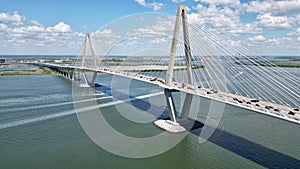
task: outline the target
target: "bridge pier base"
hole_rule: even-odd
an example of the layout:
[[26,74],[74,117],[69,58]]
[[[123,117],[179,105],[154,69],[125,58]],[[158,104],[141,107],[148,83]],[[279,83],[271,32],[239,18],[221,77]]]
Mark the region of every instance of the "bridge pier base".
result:
[[177,92],[177,90],[164,89],[165,99],[166,97],[167,107],[168,107],[170,120],[157,120],[153,123],[157,126],[163,129],[172,133],[176,133],[183,132],[187,131],[193,127],[194,123],[194,121],[188,119],[189,114],[193,96],[192,94],[186,94],[180,115],[179,114],[176,110],[173,97],[171,92]]
[[87,75],[85,71],[82,72],[85,83],[86,84],[79,85],[82,87],[95,87],[95,81],[97,76],[97,72],[95,70],[93,73],[91,81],[89,81]]

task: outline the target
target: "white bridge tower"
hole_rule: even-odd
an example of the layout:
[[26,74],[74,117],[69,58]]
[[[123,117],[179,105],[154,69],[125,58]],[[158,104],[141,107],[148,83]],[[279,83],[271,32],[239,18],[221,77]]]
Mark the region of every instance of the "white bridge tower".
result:
[[194,81],[192,69],[191,50],[190,46],[187,19],[187,10],[186,6],[179,5],[177,11],[174,30],[173,35],[172,44],[170,53],[169,62],[168,68],[166,76],[166,87],[164,91],[169,111],[170,120],[159,120],[155,121],[156,125],[168,131],[173,132],[178,132],[185,131],[185,129],[182,125],[187,123],[193,96],[192,94],[186,93],[185,97],[180,116],[179,116],[174,104],[172,93],[178,91],[173,89],[172,90],[173,80],[173,74],[177,47],[179,38],[179,34],[181,23],[182,23],[183,36],[184,44],[185,58],[187,70],[187,76],[188,84],[192,86],[194,85]]

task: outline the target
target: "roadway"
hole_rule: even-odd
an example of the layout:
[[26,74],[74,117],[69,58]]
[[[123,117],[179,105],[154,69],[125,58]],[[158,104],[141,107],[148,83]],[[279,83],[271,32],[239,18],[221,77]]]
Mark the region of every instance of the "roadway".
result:
[[[126,72],[123,70],[135,69],[141,70],[145,69],[146,70],[150,68],[144,66],[139,68],[135,66],[130,68],[127,65],[125,69],[120,68],[120,66],[112,66],[104,67],[99,69],[83,67],[64,65],[50,64],[46,63],[42,63],[39,65],[46,66],[55,67],[67,69],[77,69],[87,71],[97,72],[110,74],[124,77],[141,81],[148,83],[154,84],[167,89],[177,90],[181,92],[188,93],[227,104],[242,108],[281,119],[289,121],[295,123],[300,124],[300,115],[299,108],[293,108],[289,106],[279,104],[265,101],[251,98],[226,92],[217,91],[213,89],[203,88],[204,87],[193,86],[188,84],[173,82],[171,86],[166,86],[163,79],[158,78],[150,76],[147,76],[133,72]],[[119,69],[115,68],[118,67]]]

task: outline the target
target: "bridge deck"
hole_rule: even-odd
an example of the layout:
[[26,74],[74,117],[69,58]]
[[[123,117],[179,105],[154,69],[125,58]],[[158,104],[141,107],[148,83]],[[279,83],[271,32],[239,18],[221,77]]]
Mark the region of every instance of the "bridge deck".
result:
[[[63,68],[68,69],[76,69],[88,71],[98,72],[116,75],[137,80],[157,85],[163,88],[177,90],[181,92],[189,93],[195,95],[220,102],[231,105],[246,109],[268,115],[295,123],[300,124],[300,112],[295,110],[291,107],[284,105],[279,104],[260,100],[257,102],[250,102],[257,99],[252,98],[234,94],[225,92],[218,91],[202,87],[200,88],[186,84],[175,82],[173,82],[171,86],[166,86],[162,80],[163,79],[157,80],[152,80],[156,77],[147,76],[139,74],[132,72],[127,72],[117,69],[111,69],[111,67],[107,67],[99,69],[72,66],[51,64],[40,64],[43,66],[47,66]],[[294,116],[289,114],[290,111],[295,112]]]

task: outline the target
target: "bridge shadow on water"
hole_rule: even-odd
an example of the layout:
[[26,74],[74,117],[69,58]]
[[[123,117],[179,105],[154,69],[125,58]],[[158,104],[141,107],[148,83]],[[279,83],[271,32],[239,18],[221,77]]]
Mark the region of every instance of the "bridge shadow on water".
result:
[[[242,157],[252,161],[264,167],[269,168],[300,168],[300,160],[282,153],[254,142],[242,137],[235,135],[223,130],[216,128],[214,132],[211,137],[207,140],[225,149]],[[155,111],[161,112],[162,107],[157,106],[150,103],[144,100],[138,99],[134,99],[130,102],[134,107],[149,113],[151,114],[155,114]],[[121,100],[132,98],[136,98],[133,96],[129,96],[121,92],[116,91],[112,91],[110,87],[102,86],[96,89],[105,92],[109,95],[113,94],[114,98]],[[200,137],[201,129],[204,125],[202,122],[195,120],[195,124],[191,130],[190,133]],[[157,119],[167,119],[169,115],[168,110],[165,108],[162,114]],[[148,111],[151,106],[151,112]]]
[[[216,129],[212,135],[208,140],[213,143],[236,154],[254,162],[264,167],[269,168],[300,168],[300,160],[269,148],[254,142],[247,139],[230,133],[219,129]],[[199,136],[201,132],[201,129],[191,130],[190,132],[195,135]]]

